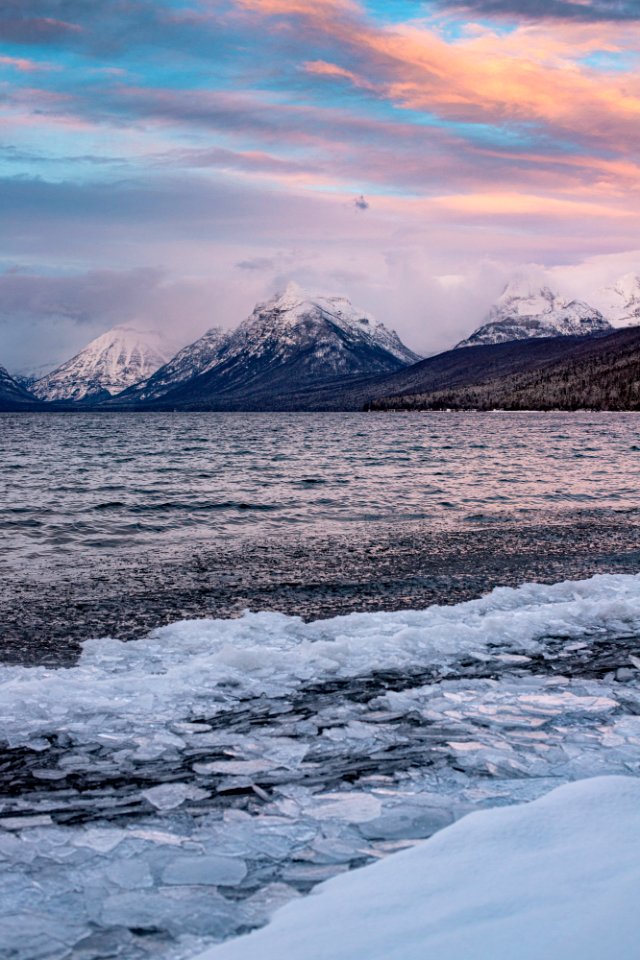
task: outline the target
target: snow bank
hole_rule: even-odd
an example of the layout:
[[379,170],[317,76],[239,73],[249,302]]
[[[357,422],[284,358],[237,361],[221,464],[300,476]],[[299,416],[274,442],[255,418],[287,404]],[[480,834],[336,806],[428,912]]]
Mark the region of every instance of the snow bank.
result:
[[283,907],[268,927],[205,952],[198,960],[385,960],[601,960],[636,960],[640,952],[640,913],[636,907],[640,890],[640,780],[607,776],[563,786],[531,804],[473,813],[418,846],[376,864],[330,880],[308,897]]

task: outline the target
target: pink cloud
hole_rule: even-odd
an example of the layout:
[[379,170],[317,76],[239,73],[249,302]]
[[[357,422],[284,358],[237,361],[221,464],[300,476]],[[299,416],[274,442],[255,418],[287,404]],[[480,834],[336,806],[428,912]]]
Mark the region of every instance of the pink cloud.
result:
[[30,73],[54,69],[58,68],[51,64],[45,64],[29,59],[2,55],[0,58],[0,65],[11,67],[21,72]]

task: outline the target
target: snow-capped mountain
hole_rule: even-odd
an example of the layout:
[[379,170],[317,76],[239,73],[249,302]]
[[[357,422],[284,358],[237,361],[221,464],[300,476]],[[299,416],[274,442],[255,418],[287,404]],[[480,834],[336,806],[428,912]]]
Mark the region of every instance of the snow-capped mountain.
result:
[[598,301],[604,315],[608,317],[616,327],[640,324],[640,275],[635,273],[628,273],[620,278],[617,282],[602,291]]
[[482,325],[469,337],[457,344],[458,348],[534,338],[569,336],[583,336],[608,332],[614,328],[601,312],[583,301],[563,298],[546,286],[540,286],[523,277],[516,277],[507,286],[490,311]]
[[50,401],[81,401],[101,399],[120,392],[129,386],[148,377],[168,360],[175,352],[175,345],[158,332],[138,329],[127,325],[119,325],[93,340],[79,353],[33,384],[31,390],[40,399]]
[[170,360],[149,377],[129,388],[125,395],[127,399],[147,400],[162,396],[169,390],[207,371],[218,362],[220,350],[230,335],[220,327],[213,327],[195,342],[184,347]]
[[[277,295],[268,302],[257,305],[250,317],[241,324],[230,338],[225,360],[242,353],[243,358],[285,363],[305,350],[305,368],[311,374],[317,373],[323,376],[337,376],[363,372],[372,373],[371,365],[378,366],[380,372],[415,362],[420,358],[402,343],[395,332],[391,331],[370,315],[354,308],[346,297],[311,296],[295,283],[290,283],[283,294]],[[365,350],[366,354],[359,355],[358,350]]]
[[[396,334],[364,312],[358,310],[344,297],[313,296],[292,282],[284,292],[257,306],[251,315],[236,330],[226,334],[215,328],[160,370],[143,386],[143,397],[158,399],[178,405],[194,403],[229,404],[234,408],[246,406],[269,408],[269,399],[331,380],[370,376],[392,372],[421,359],[402,343]],[[187,380],[183,374],[191,368],[195,375]],[[132,398],[137,389],[123,395],[122,399]],[[176,369],[178,378],[172,380],[171,371]]]

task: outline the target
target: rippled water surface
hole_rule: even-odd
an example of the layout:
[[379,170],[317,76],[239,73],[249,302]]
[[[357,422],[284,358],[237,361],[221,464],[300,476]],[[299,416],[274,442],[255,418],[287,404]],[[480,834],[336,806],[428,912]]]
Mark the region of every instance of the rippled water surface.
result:
[[0,415],[0,515],[4,561],[13,566],[95,553],[165,546],[296,529],[308,532],[361,523],[423,521],[446,525],[577,509],[630,510],[640,503],[640,421],[635,414],[311,414],[179,414],[139,415]]

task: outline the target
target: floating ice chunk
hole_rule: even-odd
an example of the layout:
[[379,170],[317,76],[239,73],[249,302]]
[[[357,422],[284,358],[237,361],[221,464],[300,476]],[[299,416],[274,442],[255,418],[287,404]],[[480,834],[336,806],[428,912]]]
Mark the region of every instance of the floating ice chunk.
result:
[[272,883],[263,887],[250,897],[245,900],[243,906],[243,912],[246,922],[252,925],[263,925],[278,908],[301,895],[294,887],[283,883]]
[[319,820],[330,820],[335,819],[347,821],[353,823],[363,823],[374,819],[380,815],[382,807],[381,800],[369,794],[368,793],[345,793],[325,794],[315,797],[312,806],[308,807],[306,812]]
[[195,772],[203,775],[211,773],[218,773],[226,775],[250,775],[267,771],[273,769],[274,763],[269,760],[250,759],[252,760],[228,760],[194,764],[193,768]]
[[91,932],[76,943],[73,949],[73,960],[114,960],[119,957],[123,959],[134,956],[135,947],[132,946],[133,936],[129,931],[122,928],[107,930],[96,930]]
[[32,771],[32,775],[37,779],[54,781],[64,779],[68,774],[63,770],[54,768],[50,769],[40,768]]
[[47,917],[20,909],[15,911],[12,916],[0,918],[0,947],[2,958],[28,957],[34,960],[56,960],[70,953],[70,949],[75,942],[82,937],[85,931],[81,924]]
[[106,927],[121,926],[135,931],[164,932],[175,938],[186,935],[205,936],[219,941],[237,931],[239,924],[239,911],[237,903],[226,899],[210,889],[205,891],[197,888],[182,888],[176,887],[159,890],[120,892],[107,897],[102,905],[100,921]]
[[399,806],[384,812],[381,816],[360,825],[360,832],[368,839],[394,840],[399,839],[420,839],[428,837],[451,823],[452,818],[451,813],[443,809],[438,809],[422,806],[413,806],[408,804]]
[[194,785],[182,783],[166,783],[141,791],[141,795],[158,810],[170,810],[178,807],[188,800],[201,800],[210,795],[207,791]]
[[319,883],[347,870],[349,865],[343,863],[319,864],[301,863],[295,862],[285,867],[282,875],[284,880],[290,883]]
[[8,860],[10,864],[23,863],[29,863],[33,861],[37,854],[37,850],[31,845],[26,844],[20,836],[13,833],[4,833],[0,832],[0,859]]
[[279,766],[285,767],[287,769],[297,769],[309,751],[309,744],[287,737],[271,737],[265,742],[261,743],[258,748],[264,756]]
[[0,818],[0,827],[9,830],[19,830],[48,825],[53,823],[52,818],[48,815],[40,815],[38,816],[24,816],[6,817]]
[[71,841],[74,846],[89,848],[99,853],[107,853],[116,848],[127,835],[126,831],[118,828],[90,827],[73,836]]
[[27,748],[35,752],[41,752],[49,749],[51,745],[47,739],[43,738],[35,738],[26,742],[25,745]]
[[127,889],[139,889],[153,886],[153,879],[147,863],[141,859],[132,858],[119,860],[107,867],[106,877],[118,886]]
[[210,885],[235,886],[242,882],[247,874],[246,864],[241,860],[228,857],[213,856],[188,857],[184,856],[176,858],[169,863],[163,872],[162,877],[163,883],[174,885]]
[[324,836],[317,837],[313,842],[309,857],[316,863],[348,863],[358,856],[362,855],[371,856],[373,852],[369,849],[364,849],[365,845],[357,842],[353,836],[334,836],[330,837]]
[[143,840],[154,844],[172,846],[182,846],[188,838],[182,837],[172,833],[150,827],[141,827],[139,828],[129,828],[127,832],[127,836],[134,838]]

